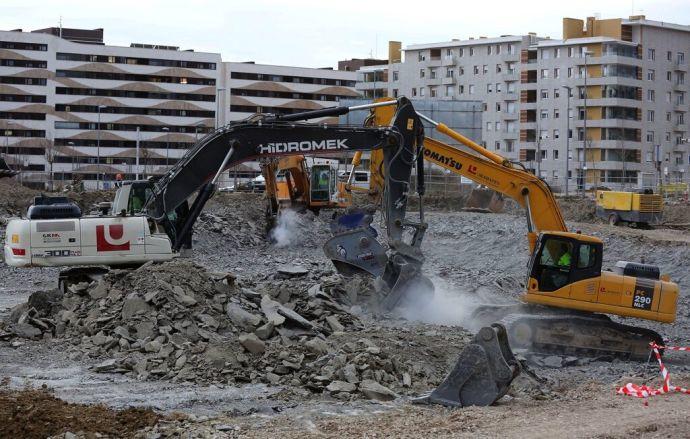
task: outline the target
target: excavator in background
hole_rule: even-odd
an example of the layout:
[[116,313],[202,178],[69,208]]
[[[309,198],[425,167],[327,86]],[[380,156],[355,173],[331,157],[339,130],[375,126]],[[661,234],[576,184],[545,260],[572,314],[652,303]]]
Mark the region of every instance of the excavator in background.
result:
[[266,206],[267,230],[272,229],[282,207],[288,207],[295,209],[308,209],[318,215],[321,209],[346,208],[352,204],[352,196],[345,188],[345,183],[338,180],[338,160],[309,157],[302,155],[295,155],[276,159],[265,160],[261,164],[261,170],[266,182]]
[[[659,267],[647,264],[618,261],[611,271],[602,270],[604,244],[601,239],[568,230],[556,199],[547,184],[522,166],[482,147],[468,138],[420,114],[420,118],[432,125],[437,130],[468,148],[468,152],[428,137],[424,139],[423,155],[424,159],[513,199],[525,209],[530,256],[525,291],[521,297],[523,303],[505,306],[484,305],[475,310],[474,316],[479,327],[491,322],[501,321],[507,328],[512,348],[527,348],[540,352],[572,355],[611,356],[634,359],[647,359],[650,342],[663,343],[662,336],[649,329],[625,325],[612,320],[609,316],[631,317],[671,324],[675,320],[679,286],[661,273]],[[380,272],[380,268],[353,256],[362,252],[360,236],[370,223],[371,211],[364,216],[370,222],[352,222],[350,213],[336,219],[335,236],[324,245],[325,251],[337,267],[348,267],[348,271]],[[370,192],[374,197],[385,193],[385,186],[379,185],[386,173],[377,155],[372,153],[370,171],[372,175]],[[373,108],[374,126],[390,120],[392,107]],[[332,250],[339,247],[351,248],[347,258]],[[368,260],[378,260],[381,254],[374,251]]]

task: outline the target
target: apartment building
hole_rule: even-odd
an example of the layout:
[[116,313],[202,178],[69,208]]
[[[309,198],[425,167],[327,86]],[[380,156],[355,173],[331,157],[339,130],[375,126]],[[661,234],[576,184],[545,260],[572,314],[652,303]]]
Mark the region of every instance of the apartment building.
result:
[[537,36],[529,34],[521,36],[508,36],[451,41],[439,43],[411,45],[404,50],[405,58],[403,62],[391,63],[389,67],[388,93],[392,96],[404,95],[412,99],[464,100],[481,101],[485,110],[482,119],[482,142],[486,147],[499,152],[511,158],[517,159],[519,126],[520,68],[521,53],[537,42]]
[[[482,141],[485,147],[523,164],[548,182],[557,191],[570,190],[586,187],[632,188],[651,187],[659,183],[689,182],[690,158],[688,152],[688,107],[687,58],[690,54],[690,26],[650,21],[641,15],[626,19],[563,19],[563,39],[555,40],[530,34],[413,45],[406,47],[404,62],[388,64],[387,95],[440,100],[471,99],[483,102]],[[357,89],[363,93],[373,85],[357,83]]]
[[563,40],[542,40],[530,47],[523,57],[521,103],[520,160],[527,163],[548,181],[563,181],[566,171],[563,164],[568,143],[571,161],[567,171],[576,186],[622,188],[652,187],[659,183],[688,182],[688,109],[686,76],[688,71],[686,57],[690,55],[690,27],[647,20],[642,15],[626,19],[588,20],[563,19]]
[[[267,113],[284,114],[338,106],[339,100],[358,97],[359,93],[355,89],[356,72],[343,71],[326,68],[322,69],[256,64],[252,62],[243,63],[237,62],[224,62],[224,83],[222,92],[229,96],[229,112],[225,120],[231,121],[243,119],[257,113]],[[327,122],[336,122],[337,118],[327,120]]]
[[176,47],[139,44],[124,47],[104,45],[102,29],[91,30],[50,28],[32,32],[0,31],[0,133],[3,137],[1,147],[12,167],[22,170],[21,177],[26,184],[44,188],[51,175],[58,185],[80,178],[88,188],[109,187],[119,173],[125,178],[160,174],[177,161],[198,137],[213,129],[216,118],[221,59],[219,54],[180,50]]

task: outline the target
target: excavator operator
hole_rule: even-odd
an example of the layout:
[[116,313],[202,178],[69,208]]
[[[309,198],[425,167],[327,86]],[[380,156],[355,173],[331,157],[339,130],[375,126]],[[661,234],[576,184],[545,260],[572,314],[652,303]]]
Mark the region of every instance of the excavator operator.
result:
[[561,267],[566,268],[570,267],[572,258],[570,250],[570,245],[566,243],[562,243],[561,246],[561,255],[558,261],[558,266]]

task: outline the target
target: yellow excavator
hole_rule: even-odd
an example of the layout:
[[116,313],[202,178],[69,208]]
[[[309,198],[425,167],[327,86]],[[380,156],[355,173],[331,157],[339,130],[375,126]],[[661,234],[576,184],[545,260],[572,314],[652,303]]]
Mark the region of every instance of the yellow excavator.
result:
[[[424,141],[423,155],[426,160],[513,199],[523,207],[526,213],[530,258],[525,292],[520,296],[523,303],[509,306],[483,305],[473,313],[479,326],[500,320],[508,329],[511,346],[542,352],[569,355],[613,356],[621,358],[644,359],[648,356],[650,342],[664,342],[659,334],[649,329],[625,325],[612,320],[609,316],[631,317],[671,324],[675,319],[679,288],[657,266],[619,260],[610,272],[602,269],[603,243],[601,239],[568,230],[556,199],[547,184],[522,166],[484,148],[470,139],[418,113],[420,117],[436,129],[468,148],[468,152],[428,137]],[[340,265],[350,264],[355,269],[369,270],[356,255],[365,253],[365,248],[354,249],[346,259],[327,250],[338,245],[337,235],[325,245],[326,253]],[[379,155],[375,150],[371,156],[370,194],[375,197],[378,190],[383,190],[384,175]],[[386,125],[392,116],[393,107],[373,108],[372,125]],[[354,161],[362,159],[359,154]]]
[[344,208],[352,204],[352,194],[345,190],[345,183],[337,180],[337,166],[332,165],[335,160],[306,157],[302,155],[294,155],[275,159],[268,159],[261,163],[261,170],[266,182],[266,189],[265,194],[267,203],[266,212],[268,228],[272,228],[281,207],[304,208],[311,210],[317,215],[321,209]]

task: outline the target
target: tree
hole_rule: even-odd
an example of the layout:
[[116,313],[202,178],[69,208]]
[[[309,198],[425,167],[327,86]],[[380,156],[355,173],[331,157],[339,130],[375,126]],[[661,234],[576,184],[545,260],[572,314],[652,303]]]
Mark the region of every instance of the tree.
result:
[[54,190],[54,185],[53,164],[58,153],[55,147],[54,140],[48,139],[47,138],[42,140],[42,145],[44,149],[44,153],[45,159],[49,166],[49,190],[52,191]]

